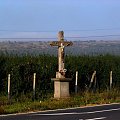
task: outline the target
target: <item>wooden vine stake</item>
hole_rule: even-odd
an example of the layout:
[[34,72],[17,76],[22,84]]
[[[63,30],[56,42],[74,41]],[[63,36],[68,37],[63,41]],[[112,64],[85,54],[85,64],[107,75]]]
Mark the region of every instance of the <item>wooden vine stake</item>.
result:
[[77,91],[78,87],[77,85],[78,83],[78,71],[76,71],[76,75],[75,86],[75,91],[76,95],[77,93],[78,89]]
[[112,87],[112,71],[110,71],[110,91]]
[[94,71],[92,75],[91,81],[90,82],[89,89],[90,89],[94,81],[95,78],[95,84],[94,88],[96,85],[96,71]]
[[10,74],[8,74],[8,101],[10,101]]
[[36,77],[36,73],[34,73],[33,76],[33,99],[35,99],[35,89]]

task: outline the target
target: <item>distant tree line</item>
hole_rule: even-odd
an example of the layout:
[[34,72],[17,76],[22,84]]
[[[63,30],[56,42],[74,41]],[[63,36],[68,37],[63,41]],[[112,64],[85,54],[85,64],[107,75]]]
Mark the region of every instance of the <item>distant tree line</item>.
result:
[[[17,55],[7,54],[1,54],[0,57],[0,95],[7,95],[7,78],[8,74],[11,74],[11,95],[17,97],[18,97],[22,94],[27,94],[32,92],[33,76],[34,73],[36,73],[36,97],[38,98],[43,97],[48,94],[53,92],[54,87],[53,85],[53,81],[51,81],[51,78],[54,78],[56,75],[57,70],[58,72],[58,60],[56,56],[52,55],[48,55],[46,54],[33,56],[31,55],[25,55],[25,54],[20,56],[16,54]],[[96,90],[101,91],[105,89],[109,89],[109,74],[112,69],[113,73],[113,87],[119,89],[120,87],[120,56],[105,55],[93,56],[80,56],[66,55],[65,60],[65,68],[67,69],[66,76],[66,77],[70,77],[73,79],[70,83],[70,92],[74,92],[75,76],[76,71],[78,71],[78,85],[79,91],[83,91],[87,89],[90,83],[90,80],[93,73],[96,69],[96,79],[97,81],[96,86]]]

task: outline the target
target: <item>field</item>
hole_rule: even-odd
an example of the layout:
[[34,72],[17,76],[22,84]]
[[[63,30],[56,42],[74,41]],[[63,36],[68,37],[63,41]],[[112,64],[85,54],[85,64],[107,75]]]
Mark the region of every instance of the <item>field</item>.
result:
[[[40,50],[41,47],[42,54],[38,53],[30,52],[33,48],[34,44],[30,42],[30,43],[23,43],[8,42],[8,45],[3,42],[1,46],[0,63],[0,74],[1,72],[0,79],[0,114],[7,113],[12,113],[19,112],[32,111],[50,109],[64,108],[71,107],[77,107],[92,104],[100,104],[107,103],[120,102],[120,65],[119,63],[120,59],[120,55],[110,54],[94,54],[86,55],[85,54],[81,55],[77,54],[73,55],[68,49],[68,53],[65,58],[65,67],[67,70],[66,77],[71,77],[73,82],[70,82],[70,89],[71,97],[67,99],[57,100],[53,99],[53,81],[50,79],[55,77],[56,71],[58,71],[57,59],[56,52],[57,53],[56,48],[52,48],[47,43],[47,45],[43,42],[39,42],[34,45],[39,47],[34,48]],[[89,48],[89,46],[100,43],[93,40],[91,44],[87,41],[82,45],[75,42],[78,47],[73,49],[82,48]],[[11,78],[10,99],[8,100],[7,86],[8,78],[8,74],[11,74]],[[79,75],[78,78],[78,95],[75,94],[75,74],[77,70]],[[35,99],[33,93],[33,74],[36,73],[36,84]],[[96,71],[96,83],[93,83],[91,87],[89,88],[91,78],[94,71]],[[110,89],[110,71],[114,72],[112,76],[113,78],[112,89]],[[50,49],[54,49],[55,54],[49,54],[45,53],[45,51]],[[119,44],[111,43],[112,45],[119,46]],[[28,49],[29,53],[22,48]],[[19,44],[17,45],[22,47],[16,47],[15,44]],[[6,49],[2,50],[5,46],[6,45]],[[29,45],[27,44],[31,44],[31,50]],[[23,49],[23,53],[19,50]],[[86,43],[87,47],[84,47]],[[10,45],[13,47],[8,47]],[[19,51],[17,54],[17,49]],[[74,50],[71,48],[73,52]],[[67,53],[67,48],[66,51]]]
[[[78,55],[103,55],[107,54],[116,55],[120,55],[120,41],[98,41],[93,40],[89,41],[73,41],[73,46],[69,47],[66,47],[66,52],[67,54]],[[6,41],[0,42],[0,52],[14,54],[24,54],[28,53],[34,55],[44,54],[57,55],[57,47],[51,47],[49,44],[50,40],[49,42],[45,41],[26,41],[22,40],[24,41]]]

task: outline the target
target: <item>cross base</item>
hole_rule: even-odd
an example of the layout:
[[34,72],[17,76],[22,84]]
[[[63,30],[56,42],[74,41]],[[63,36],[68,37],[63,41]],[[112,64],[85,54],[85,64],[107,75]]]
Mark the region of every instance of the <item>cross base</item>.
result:
[[69,82],[73,79],[69,78],[66,78],[63,76],[59,74],[61,73],[57,72],[56,73],[56,78],[52,78],[50,79],[54,81],[54,98],[58,98],[56,99],[62,98],[66,98],[70,97],[69,88]]
[[54,81],[54,98],[59,98],[57,99],[62,98],[66,98],[70,97],[69,90],[69,82],[68,82]]

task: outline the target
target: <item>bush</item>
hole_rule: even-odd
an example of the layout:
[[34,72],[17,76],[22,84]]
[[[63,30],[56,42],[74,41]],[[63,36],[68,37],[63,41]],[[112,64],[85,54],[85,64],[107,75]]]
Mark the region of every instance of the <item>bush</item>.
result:
[[[36,97],[37,99],[41,99],[46,98],[47,95],[53,92],[53,81],[51,81],[51,78],[54,78],[56,75],[56,71],[58,71],[57,58],[56,56],[44,55],[33,56],[31,55],[25,55],[21,56],[15,55],[9,54],[11,55],[6,55],[2,54],[1,56],[0,54],[0,73],[1,71],[0,80],[0,94],[7,95],[7,78],[8,74],[11,74],[11,95],[12,97],[16,97],[16,101],[22,95],[26,96],[27,94],[32,93],[33,86],[32,88],[33,80],[33,73],[36,73]],[[96,90],[100,92],[104,90],[109,89],[109,73],[112,69],[113,73],[113,87],[120,89],[120,66],[119,62],[120,60],[120,56],[113,56],[109,55],[99,56],[75,56],[68,55],[65,59],[65,68],[67,69],[66,76],[72,78],[72,82],[70,82],[70,92],[72,93],[74,92],[75,84],[75,74],[77,70],[79,75],[78,80],[78,91],[85,91],[89,86],[91,77],[94,71],[96,70],[97,74],[96,75],[97,81],[96,86]],[[28,97],[32,98],[32,94]]]
[[4,114],[5,112],[3,107],[1,105],[0,107],[0,114]]

